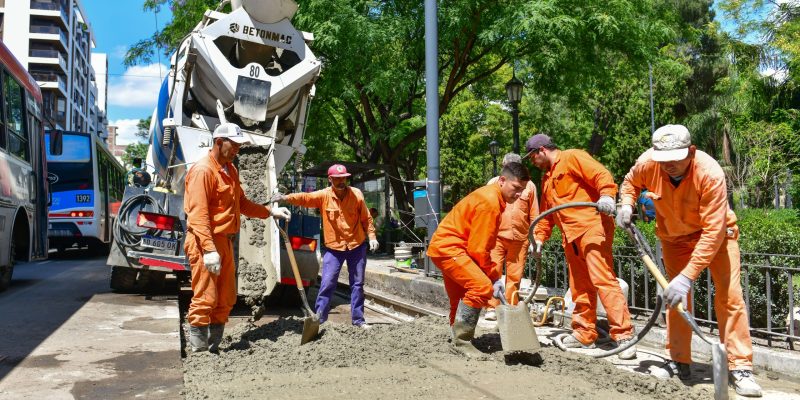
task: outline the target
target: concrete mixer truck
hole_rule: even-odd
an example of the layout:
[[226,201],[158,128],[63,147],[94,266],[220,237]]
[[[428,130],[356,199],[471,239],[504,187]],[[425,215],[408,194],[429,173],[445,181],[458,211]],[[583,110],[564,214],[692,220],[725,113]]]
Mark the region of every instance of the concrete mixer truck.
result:
[[[239,153],[238,166],[245,194],[253,201],[266,203],[277,189],[279,174],[294,155],[304,153],[303,139],[310,101],[314,94],[314,84],[320,73],[321,63],[309,48],[313,35],[296,30],[290,21],[298,6],[293,0],[231,0],[231,13],[222,13],[226,0],[215,10],[208,10],[192,32],[186,36],[172,56],[169,72],[160,88],[157,105],[152,116],[146,171],[153,179],[136,180],[148,185],[131,185],[126,188],[114,229],[114,240],[107,262],[110,267],[110,287],[116,291],[137,292],[156,290],[162,287],[169,273],[187,280],[191,271],[182,248],[186,227],[183,198],[185,174],[194,163],[207,154],[212,142],[212,132],[220,123],[233,122],[250,134],[256,144],[243,147]],[[296,284],[276,226],[271,219],[263,220],[243,218],[240,233],[234,243],[237,259],[238,293],[253,302]],[[287,227],[304,285],[308,286],[316,279],[319,268],[319,218],[296,213]]]

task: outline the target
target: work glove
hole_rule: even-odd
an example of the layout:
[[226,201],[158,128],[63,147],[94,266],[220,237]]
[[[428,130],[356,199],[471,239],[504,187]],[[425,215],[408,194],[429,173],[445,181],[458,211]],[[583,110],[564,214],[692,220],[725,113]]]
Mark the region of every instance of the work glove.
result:
[[684,302],[684,306],[687,306],[687,296],[692,284],[692,280],[682,274],[679,274],[671,280],[664,292],[664,296],[668,304],[673,307],[677,306],[679,303]]
[[609,215],[614,215],[616,208],[615,200],[611,197],[606,195],[602,195],[597,203],[597,210],[602,213]]
[[501,278],[497,280],[493,283],[493,296],[498,299],[504,298],[506,289],[505,288],[504,280],[501,276]]
[[632,222],[632,218],[633,210],[631,205],[623,205],[617,214],[616,219],[616,223],[618,227],[625,229],[629,229]]
[[203,262],[207,270],[211,273],[215,275],[219,275],[221,267],[221,262],[219,253],[216,251],[211,251],[203,255]]
[[370,251],[374,251],[373,252],[377,250],[379,246],[379,242],[378,241],[373,239],[369,241],[369,247]]
[[535,246],[534,248],[534,244],[529,245],[528,251],[534,258],[539,259],[541,258],[542,254],[542,242],[538,241],[535,241]]
[[271,214],[273,218],[287,221],[287,222],[291,220],[291,212],[285,207],[275,207],[271,209]]

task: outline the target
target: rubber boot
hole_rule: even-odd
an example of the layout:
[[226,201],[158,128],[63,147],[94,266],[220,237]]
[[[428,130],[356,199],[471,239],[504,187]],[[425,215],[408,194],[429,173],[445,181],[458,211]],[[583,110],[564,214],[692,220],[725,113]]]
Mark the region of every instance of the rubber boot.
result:
[[191,347],[191,352],[201,352],[209,350],[208,342],[209,344],[209,326],[195,327],[197,326],[189,326],[189,343]]
[[209,329],[208,349],[210,353],[219,354],[219,346],[221,342],[223,336],[225,325],[223,324],[210,324]]
[[453,344],[456,349],[468,357],[477,357],[485,355],[475,347],[471,342],[474,337],[475,329],[481,312],[481,308],[473,308],[464,304],[463,300],[458,303],[454,324],[452,325],[453,335]]

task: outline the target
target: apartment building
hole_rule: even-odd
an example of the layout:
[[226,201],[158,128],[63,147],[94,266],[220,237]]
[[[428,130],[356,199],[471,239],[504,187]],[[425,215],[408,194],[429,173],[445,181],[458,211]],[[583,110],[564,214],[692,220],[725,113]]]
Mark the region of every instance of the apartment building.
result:
[[[103,138],[107,137],[107,119],[105,109],[107,78],[107,57],[93,57],[92,50],[95,45],[95,39],[81,0],[0,0],[0,38],[39,83],[44,97],[44,112],[49,128],[93,132]],[[102,69],[101,73],[96,72],[96,68]]]

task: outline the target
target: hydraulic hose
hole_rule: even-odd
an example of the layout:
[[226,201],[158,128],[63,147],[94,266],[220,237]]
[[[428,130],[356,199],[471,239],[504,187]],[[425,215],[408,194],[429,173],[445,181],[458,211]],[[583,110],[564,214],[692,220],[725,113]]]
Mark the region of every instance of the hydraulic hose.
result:
[[[659,295],[656,298],[656,306],[652,314],[645,325],[637,334],[633,339],[620,346],[608,351],[590,355],[595,358],[603,358],[618,354],[635,345],[645,336],[656,322],[663,303],[663,298]],[[592,207],[597,208],[598,204],[594,202],[574,202],[560,205],[549,209],[543,212],[533,220],[529,228],[528,237],[530,243],[535,245],[535,239],[533,235],[534,228],[540,220],[551,214],[567,208],[582,207]],[[537,269],[533,291],[526,297],[525,302],[527,304],[535,294],[540,283],[542,266],[541,265],[541,258],[536,258],[536,265]],[[556,336],[553,343],[562,350],[567,351],[563,343],[563,339],[571,333],[566,333]],[[639,240],[634,240],[640,252],[650,252],[650,249],[645,240],[642,244]],[[643,237],[636,227],[632,225],[633,230]]]
[[[120,245],[129,248],[140,249],[141,237],[146,234],[153,236],[158,236],[161,231],[154,228],[144,228],[136,226],[136,216],[138,216],[138,211],[142,210],[149,206],[156,209],[158,213],[164,213],[163,209],[154,198],[146,193],[142,193],[131,197],[125,200],[121,203],[117,219],[114,225],[114,233],[115,241]],[[134,216],[133,210],[137,211]]]

